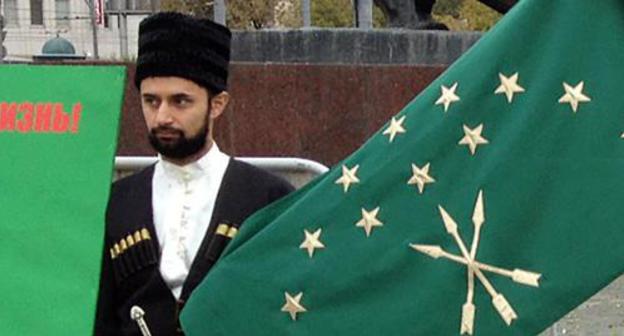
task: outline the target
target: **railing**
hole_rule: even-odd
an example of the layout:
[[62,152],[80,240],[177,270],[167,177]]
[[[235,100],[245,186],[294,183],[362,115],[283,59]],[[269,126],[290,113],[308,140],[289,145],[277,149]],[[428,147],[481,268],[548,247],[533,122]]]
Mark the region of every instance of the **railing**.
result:
[[[242,157],[237,159],[266,170],[283,177],[296,187],[301,187],[317,176],[326,172],[330,169],[318,162],[306,159],[290,157]],[[119,156],[115,158],[115,178],[119,178],[144,168],[156,162],[158,157]]]

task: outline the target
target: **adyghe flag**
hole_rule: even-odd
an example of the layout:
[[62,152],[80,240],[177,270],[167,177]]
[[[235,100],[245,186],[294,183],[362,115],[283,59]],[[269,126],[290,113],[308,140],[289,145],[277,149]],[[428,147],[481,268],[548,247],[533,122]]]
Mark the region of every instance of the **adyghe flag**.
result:
[[486,36],[350,157],[308,186],[251,218],[185,307],[182,323],[188,335],[246,335],[526,335],[539,333],[624,272],[624,138],[624,60],[624,3],[620,0],[523,0]]

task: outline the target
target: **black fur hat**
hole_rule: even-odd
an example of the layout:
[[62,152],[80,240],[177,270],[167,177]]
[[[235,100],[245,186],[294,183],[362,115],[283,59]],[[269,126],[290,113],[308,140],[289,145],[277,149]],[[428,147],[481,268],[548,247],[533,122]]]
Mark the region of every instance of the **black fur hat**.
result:
[[227,89],[228,68],[230,57],[230,47],[231,33],[228,28],[207,19],[201,19],[174,12],[162,12],[147,17],[139,24],[139,40],[138,55],[135,79],[135,85],[139,88],[142,80],[148,77],[166,76],[181,77],[192,81],[208,89],[215,94]]

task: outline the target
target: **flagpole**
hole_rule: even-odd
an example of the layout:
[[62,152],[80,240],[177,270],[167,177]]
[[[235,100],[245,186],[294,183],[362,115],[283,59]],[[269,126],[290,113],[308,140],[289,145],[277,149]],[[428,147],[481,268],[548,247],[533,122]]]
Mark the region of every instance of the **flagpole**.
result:
[[97,0],[85,0],[89,9],[92,32],[93,48],[93,55],[94,59],[99,59],[98,41],[97,32],[97,27],[95,15],[95,1]]

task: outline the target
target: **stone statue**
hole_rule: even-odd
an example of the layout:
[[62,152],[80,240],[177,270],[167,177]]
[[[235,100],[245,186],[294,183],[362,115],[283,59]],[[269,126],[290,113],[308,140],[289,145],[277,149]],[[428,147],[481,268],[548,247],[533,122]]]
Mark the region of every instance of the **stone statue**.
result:
[[[436,0],[374,0],[374,2],[384,13],[388,21],[388,26],[395,28],[419,29],[430,30],[447,30],[448,28],[443,24],[435,21],[432,17],[431,12]],[[478,0],[501,13],[505,13],[519,0]]]
[[504,14],[510,10],[519,0],[477,0],[480,2],[486,5],[502,14]]
[[444,24],[434,21],[431,15],[432,10],[435,0],[374,0],[375,5],[379,7],[384,13],[388,21],[388,27],[399,28],[437,30],[449,30]]

